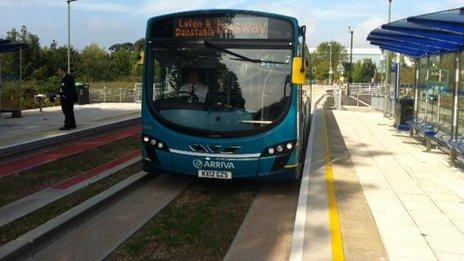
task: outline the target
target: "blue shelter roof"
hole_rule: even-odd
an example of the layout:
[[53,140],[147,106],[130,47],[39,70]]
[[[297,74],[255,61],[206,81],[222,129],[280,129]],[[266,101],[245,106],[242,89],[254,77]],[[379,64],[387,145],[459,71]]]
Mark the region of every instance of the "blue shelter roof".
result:
[[464,7],[456,9],[421,15],[395,21],[384,25],[374,30],[368,35],[367,39],[372,44],[378,46],[382,49],[402,53],[414,57],[423,57],[429,55],[464,51]]
[[0,39],[0,53],[3,53],[14,52],[20,49],[20,48],[24,48],[28,45],[24,44],[26,43],[14,41],[4,39]]

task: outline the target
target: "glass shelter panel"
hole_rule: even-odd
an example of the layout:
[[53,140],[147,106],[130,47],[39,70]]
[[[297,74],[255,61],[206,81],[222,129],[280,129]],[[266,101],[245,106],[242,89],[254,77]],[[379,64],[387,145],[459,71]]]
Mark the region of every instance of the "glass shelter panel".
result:
[[454,90],[455,74],[453,73],[455,70],[455,53],[447,54],[441,56],[440,65],[437,72],[438,74],[438,102],[440,106],[438,109],[438,115],[439,131],[447,134],[451,134],[452,130],[453,100],[454,94]]
[[458,103],[458,135],[463,135],[464,133],[464,113],[460,113],[464,111],[464,80],[463,82],[464,76],[464,57],[463,53],[459,53],[460,59],[460,74]]
[[426,83],[427,79],[427,58],[421,58],[419,62],[419,73],[418,90],[419,88],[418,97],[418,116],[416,116],[420,119],[426,119],[427,97]]
[[440,109],[439,105],[440,99],[440,94],[442,87],[442,81],[443,73],[440,67],[441,66],[440,61],[441,56],[429,56],[428,62],[425,89],[426,94],[425,119],[436,131],[439,127],[440,116]]

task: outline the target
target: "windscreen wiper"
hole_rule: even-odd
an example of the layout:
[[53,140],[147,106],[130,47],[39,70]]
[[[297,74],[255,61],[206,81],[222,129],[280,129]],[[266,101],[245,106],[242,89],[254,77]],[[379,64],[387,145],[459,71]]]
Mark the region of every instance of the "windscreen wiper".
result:
[[231,51],[216,45],[208,41],[204,41],[204,45],[205,47],[215,49],[233,56],[238,57],[236,58],[231,58],[232,60],[247,61],[249,62],[263,64],[261,63],[281,64],[289,64],[285,62],[271,61],[255,59],[250,58],[237,53]]

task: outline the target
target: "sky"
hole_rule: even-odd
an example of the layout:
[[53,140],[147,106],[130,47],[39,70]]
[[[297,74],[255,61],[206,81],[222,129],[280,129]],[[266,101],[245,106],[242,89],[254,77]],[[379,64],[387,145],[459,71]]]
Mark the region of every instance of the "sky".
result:
[[[115,43],[133,42],[143,37],[145,32],[146,22],[150,17],[175,12],[188,10],[221,8],[230,9],[241,9],[265,11],[288,15],[297,18],[301,24],[308,25],[307,35],[310,47],[315,47],[322,42],[332,40],[338,41],[348,47],[350,34],[347,26],[354,28],[354,48],[373,47],[365,40],[369,32],[387,21],[388,1],[384,0],[228,0],[80,0],[71,3],[71,28],[72,45],[80,50],[92,43],[96,43],[106,48]],[[39,36],[42,45],[49,45],[52,40],[56,40],[61,46],[67,42],[67,7],[66,0],[0,0],[0,37],[5,36],[7,31],[13,28],[20,28],[23,24],[33,33]],[[392,13],[392,19],[395,20],[415,15],[460,7],[464,7],[464,0],[393,0]]]

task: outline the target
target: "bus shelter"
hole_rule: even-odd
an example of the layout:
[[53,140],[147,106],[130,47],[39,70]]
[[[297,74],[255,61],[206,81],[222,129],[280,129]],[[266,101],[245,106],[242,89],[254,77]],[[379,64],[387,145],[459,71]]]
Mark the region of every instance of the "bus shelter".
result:
[[[22,54],[23,50],[26,46],[26,44],[22,42],[8,40],[4,39],[0,39],[0,54],[4,53],[19,52],[19,81],[21,84],[22,78]],[[2,75],[2,61],[0,56],[0,113],[3,112],[2,107]],[[19,114],[20,116],[20,112],[21,108],[18,108]],[[18,115],[18,113],[11,112],[14,114]]]
[[[392,52],[409,57],[414,61],[415,67],[414,101],[414,122],[424,123],[436,137],[447,137],[454,140],[464,136],[464,20],[464,8],[460,8],[410,17],[385,24],[371,32],[367,39],[372,44],[378,46],[383,50]],[[392,72],[392,84],[395,101],[401,97],[397,86],[401,86],[399,72],[399,64],[395,64],[395,68]]]

